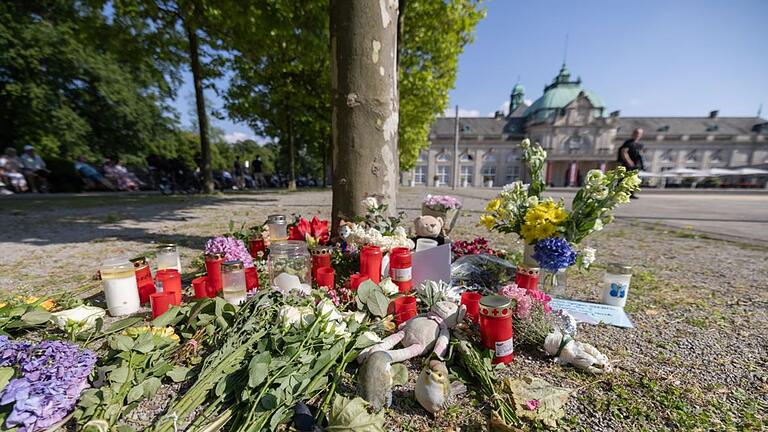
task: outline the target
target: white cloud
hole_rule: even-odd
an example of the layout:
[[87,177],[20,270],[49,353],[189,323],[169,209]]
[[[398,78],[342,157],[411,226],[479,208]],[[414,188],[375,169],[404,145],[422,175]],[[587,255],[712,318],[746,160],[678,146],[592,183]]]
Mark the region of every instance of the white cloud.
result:
[[[480,110],[470,110],[459,108],[459,117],[463,118],[470,117],[480,117]],[[444,117],[448,117],[452,118],[455,117],[455,108],[448,108],[443,112]]]
[[524,103],[529,106],[533,104],[533,100],[531,99],[524,99]]
[[253,139],[255,138],[252,134],[236,131],[224,134],[224,139],[227,143],[232,144],[236,143],[244,140]]
[[498,109],[502,111],[504,114],[508,114],[510,102],[509,100],[502,102]]

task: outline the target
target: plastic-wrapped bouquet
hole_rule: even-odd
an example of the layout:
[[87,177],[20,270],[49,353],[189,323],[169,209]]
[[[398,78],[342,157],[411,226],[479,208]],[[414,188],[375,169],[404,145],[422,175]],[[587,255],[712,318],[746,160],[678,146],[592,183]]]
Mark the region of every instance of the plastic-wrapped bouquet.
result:
[[242,240],[236,239],[232,237],[218,236],[208,240],[205,246],[205,254],[223,254],[225,261],[239,260],[243,262],[244,267],[253,267],[253,261],[251,256]]
[[482,237],[478,237],[470,241],[457,240],[450,244],[454,259],[456,259],[466,255],[487,254],[492,255],[496,255],[496,253],[489,245],[488,241]]
[[515,333],[515,345],[530,346],[539,346],[543,345],[545,338],[552,330],[552,321],[549,316],[551,309],[548,304],[551,298],[543,292],[535,289],[529,290],[518,287],[514,282],[499,288],[498,293],[514,301],[515,312],[513,316],[513,322]]
[[76,345],[57,341],[45,341],[35,344],[10,340],[4,336],[0,336],[0,367],[12,367],[19,371],[19,376],[10,380],[0,394],[0,405],[14,404],[6,420],[5,427],[16,428],[20,432],[29,432],[47,429],[59,422],[72,411],[82,391],[88,387],[88,377],[92,371],[97,359],[95,354]]
[[422,203],[426,207],[430,209],[442,212],[452,209],[458,209],[462,207],[461,202],[457,198],[447,195],[430,195],[432,194],[426,196]]

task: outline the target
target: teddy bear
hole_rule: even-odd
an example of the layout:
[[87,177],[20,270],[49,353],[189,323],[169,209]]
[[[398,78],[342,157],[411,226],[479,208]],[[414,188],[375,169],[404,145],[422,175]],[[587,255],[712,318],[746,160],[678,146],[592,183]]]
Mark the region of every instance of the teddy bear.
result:
[[414,227],[415,239],[422,238],[428,238],[436,240],[440,246],[445,243],[444,226],[444,222],[442,218],[428,215],[423,215],[418,217],[414,221]]

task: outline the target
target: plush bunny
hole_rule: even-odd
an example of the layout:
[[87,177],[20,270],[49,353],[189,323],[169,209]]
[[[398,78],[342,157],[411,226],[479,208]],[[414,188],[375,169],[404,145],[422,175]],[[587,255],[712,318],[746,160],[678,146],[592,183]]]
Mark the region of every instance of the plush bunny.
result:
[[610,372],[611,368],[607,357],[601,353],[593,346],[587,343],[578,342],[568,335],[563,335],[557,328],[545,338],[544,347],[548,355],[557,357],[555,361],[563,365],[571,364],[576,368],[597,374],[599,373]]
[[[363,350],[357,359],[359,363],[363,363],[372,352],[385,351],[391,356],[393,363],[400,362],[418,356],[426,355],[433,351],[442,360],[447,351],[450,334],[449,329],[454,328],[458,323],[462,322],[466,313],[466,307],[449,301],[441,301],[434,304],[426,315],[420,315],[401,324],[399,331],[384,339],[378,344]],[[391,350],[398,342],[402,345],[401,349]]]

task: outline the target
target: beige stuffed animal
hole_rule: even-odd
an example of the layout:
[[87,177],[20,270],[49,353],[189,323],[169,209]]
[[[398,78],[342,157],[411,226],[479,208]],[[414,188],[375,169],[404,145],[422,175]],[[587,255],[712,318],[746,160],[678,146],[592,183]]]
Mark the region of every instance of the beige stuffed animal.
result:
[[441,236],[443,232],[444,222],[441,217],[435,217],[427,215],[423,215],[416,218],[414,222],[415,233],[417,237],[437,238]]

